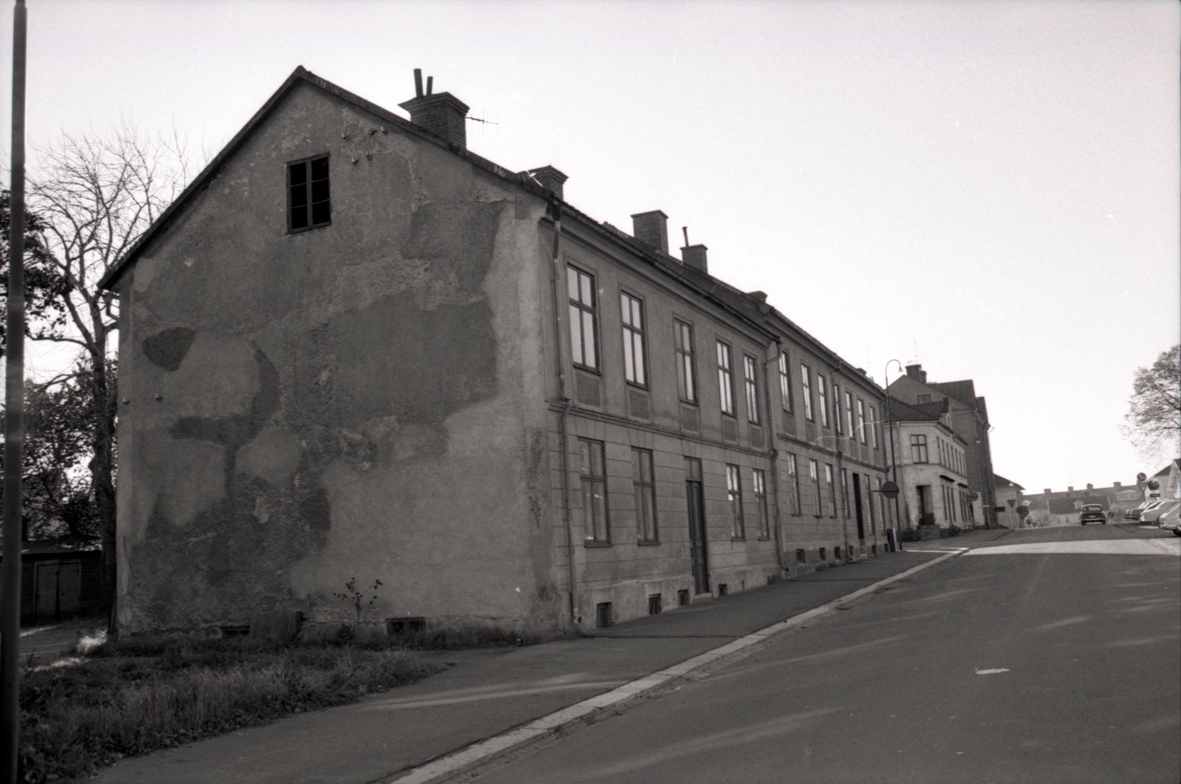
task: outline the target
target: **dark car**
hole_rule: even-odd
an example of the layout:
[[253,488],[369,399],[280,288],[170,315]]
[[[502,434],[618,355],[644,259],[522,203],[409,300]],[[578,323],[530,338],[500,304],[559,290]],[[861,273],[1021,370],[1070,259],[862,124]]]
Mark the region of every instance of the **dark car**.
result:
[[1082,507],[1080,514],[1080,523],[1085,526],[1088,522],[1106,524],[1107,518],[1106,512],[1100,504],[1087,504]]

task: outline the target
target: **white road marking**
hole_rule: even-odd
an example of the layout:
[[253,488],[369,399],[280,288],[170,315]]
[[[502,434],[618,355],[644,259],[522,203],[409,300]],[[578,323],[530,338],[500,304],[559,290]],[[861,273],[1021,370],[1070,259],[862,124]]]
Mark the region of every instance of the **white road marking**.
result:
[[966,552],[968,548],[956,548],[937,558],[858,590],[820,606],[737,639],[725,645],[578,703],[496,736],[472,744],[460,750],[386,779],[389,784],[425,784],[448,777],[515,747],[550,733],[595,711],[622,703],[735,652],[833,611],[839,606],[855,601],[893,583]]
[[1116,540],[1030,543],[977,548],[969,551],[967,555],[1040,554],[1109,554],[1132,555],[1166,555],[1181,556],[1181,539],[1123,539]]
[[976,669],[974,674],[981,675],[986,675],[1003,673],[1011,671],[1006,668],[997,668],[995,669],[982,669],[984,670]]

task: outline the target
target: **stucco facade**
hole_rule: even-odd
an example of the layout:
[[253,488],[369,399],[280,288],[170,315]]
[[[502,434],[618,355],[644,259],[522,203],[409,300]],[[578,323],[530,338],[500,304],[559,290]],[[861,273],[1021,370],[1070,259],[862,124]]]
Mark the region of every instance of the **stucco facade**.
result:
[[965,449],[965,472],[970,491],[976,494],[977,499],[974,503],[974,518],[979,526],[993,528],[997,526],[996,501],[992,480],[993,472],[989,434],[990,429],[985,398],[975,394],[974,382],[970,380],[947,382],[928,382],[926,373],[918,363],[906,366],[906,374],[891,383],[888,390],[890,395],[910,405],[945,402],[948,409],[945,422],[963,442]]
[[979,497],[970,490],[966,474],[966,444],[950,427],[951,412],[945,402],[929,404],[916,408],[897,401],[891,401],[890,416],[894,433],[895,459],[903,518],[900,528],[916,533],[922,526],[937,526],[941,531],[950,532],[974,528],[979,517]]
[[[118,623],[127,632],[239,624],[260,612],[297,609],[314,622],[348,620],[352,608],[338,596],[351,578],[362,587],[381,580],[369,618],[425,618],[427,622],[594,627],[881,552],[887,524],[876,490],[884,479],[880,388],[764,302],[708,276],[703,246],[668,255],[664,224],[638,214],[634,237],[591,219],[561,200],[564,175],[551,168],[516,175],[465,150],[463,104],[445,93],[408,102],[412,123],[298,69],[105,281],[120,297]],[[311,170],[311,214],[296,201]],[[427,112],[459,113],[438,125],[425,122]],[[820,467],[818,485],[808,475],[811,460]]]

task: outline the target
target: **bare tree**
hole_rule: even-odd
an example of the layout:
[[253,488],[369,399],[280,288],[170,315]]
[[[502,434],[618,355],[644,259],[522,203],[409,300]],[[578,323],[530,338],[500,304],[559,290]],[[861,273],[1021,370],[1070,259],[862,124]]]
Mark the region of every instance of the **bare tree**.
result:
[[88,378],[94,422],[89,469],[103,552],[102,580],[104,600],[113,620],[116,573],[115,542],[116,508],[113,455],[117,406],[115,382],[110,371],[111,334],[117,327],[117,301],[110,293],[99,290],[97,283],[127,252],[181,190],[187,177],[187,151],[176,137],[147,139],[126,125],[107,138],[66,135],[60,143],[38,150],[39,165],[30,180],[29,205],[43,221],[41,232],[57,276],[63,281],[58,303],[67,317],[60,324],[44,324],[32,337],[77,345]]
[[1123,428],[1124,433],[1147,458],[1158,458],[1167,448],[1176,456],[1178,439],[1181,434],[1181,345],[1162,352],[1150,368],[1138,368],[1134,374],[1133,393],[1129,400],[1130,408],[1125,418],[1127,423]]

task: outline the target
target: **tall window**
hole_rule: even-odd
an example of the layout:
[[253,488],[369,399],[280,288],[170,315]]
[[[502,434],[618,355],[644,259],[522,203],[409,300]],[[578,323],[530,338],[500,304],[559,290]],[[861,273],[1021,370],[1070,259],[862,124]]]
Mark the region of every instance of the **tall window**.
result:
[[868,443],[865,424],[865,407],[864,402],[861,398],[857,398],[857,423],[860,441],[864,444]]
[[836,485],[833,466],[830,464],[825,464],[825,478],[829,492],[829,498],[831,506],[831,517],[838,517],[836,491]]
[[840,472],[842,500],[843,504],[844,516],[849,518],[851,508],[850,504],[849,485],[849,478],[847,469],[842,468]]
[[760,422],[759,413],[758,391],[757,382],[757,365],[756,360],[748,355],[744,355],[744,382],[747,411],[749,422],[756,424]]
[[825,375],[817,373],[817,390],[820,408],[821,424],[824,427],[829,427],[829,406]]
[[574,365],[593,370],[599,369],[597,344],[596,293],[594,276],[570,265],[568,269],[569,312],[571,348]]
[[646,386],[644,325],[643,314],[643,303],[638,299],[626,293],[621,293],[621,307],[623,331],[625,378],[628,382],[641,386]]
[[787,352],[781,352],[778,361],[779,376],[781,391],[781,402],[783,410],[791,412],[792,408],[792,392],[789,369],[789,361]]
[[813,404],[811,390],[811,379],[810,368],[806,365],[801,365],[802,390],[804,399],[804,411],[806,419],[810,421],[814,421]]
[[755,468],[752,473],[753,488],[758,516],[758,534],[760,539],[766,539],[770,538],[768,507],[765,486],[765,471]]
[[720,400],[722,412],[734,416],[734,396],[732,372],[731,349],[729,345],[719,340],[716,344]]
[[809,459],[810,478],[812,483],[813,496],[816,504],[816,516],[819,517],[823,516],[823,507],[818,470],[818,462],[814,459]]
[[879,425],[877,417],[877,413],[875,407],[871,406],[869,407],[870,425],[870,436],[873,449],[877,450],[879,448],[878,429]]
[[[843,430],[841,411],[841,387],[835,380],[833,383],[834,417],[834,428],[837,434],[842,434]],[[849,431],[851,433],[851,427]]]
[[656,525],[655,492],[653,473],[653,458],[651,450],[632,448],[633,466],[633,481],[635,500],[637,535],[637,541],[655,543],[658,538]]
[[331,223],[331,212],[329,186],[329,162],[328,155],[287,164],[289,232],[295,232],[327,225]]
[[726,465],[728,503],[732,520],[732,537],[736,539],[745,539],[745,531],[742,510],[742,503],[739,467],[734,465]]
[[920,434],[911,434],[910,439],[912,454],[912,462],[917,463],[928,463],[927,440],[926,435]]
[[854,433],[853,422],[853,398],[850,392],[846,391],[844,398],[844,412],[849,436],[853,437]]
[[796,454],[790,453],[786,453],[787,470],[791,480],[793,490],[792,505],[793,514],[798,515],[802,513],[802,506],[800,492],[800,484]]
[[674,330],[678,383],[678,392],[681,400],[691,403],[696,403],[695,371],[692,329],[690,325],[674,320]]
[[609,533],[606,487],[604,442],[579,439],[579,464],[585,525],[585,538],[589,542],[606,544],[610,542]]

